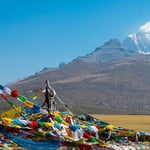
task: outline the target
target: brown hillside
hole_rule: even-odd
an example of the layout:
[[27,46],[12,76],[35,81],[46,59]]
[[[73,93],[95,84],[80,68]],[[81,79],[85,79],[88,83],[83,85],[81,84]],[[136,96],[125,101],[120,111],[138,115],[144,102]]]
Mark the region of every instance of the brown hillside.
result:
[[59,97],[66,103],[71,106],[75,111],[79,111],[93,113],[104,113],[135,114],[150,114],[150,80],[149,76],[150,72],[150,55],[142,55],[140,56],[128,57],[128,58],[111,63],[91,64],[80,61],[74,61],[63,68],[57,69],[49,72],[37,74],[25,79],[21,81],[8,86],[12,88],[18,90],[24,94],[31,96],[30,91],[36,88],[44,88],[45,84],[45,80],[48,79],[53,87],[55,88]]

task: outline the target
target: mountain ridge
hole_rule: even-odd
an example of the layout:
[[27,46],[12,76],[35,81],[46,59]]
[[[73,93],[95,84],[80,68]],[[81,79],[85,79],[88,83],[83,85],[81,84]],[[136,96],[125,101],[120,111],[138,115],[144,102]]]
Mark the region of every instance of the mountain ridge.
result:
[[[110,39],[109,41],[105,42],[102,46],[98,47],[92,52],[86,56],[78,57],[69,63],[60,68],[55,68],[53,69],[47,68],[40,72],[26,78],[15,83],[9,84],[8,87],[18,90],[22,93],[25,93],[29,97],[33,96],[30,91],[36,88],[44,88],[45,81],[49,80],[51,84],[55,89],[60,98],[66,103],[71,106],[73,110],[78,112],[82,112],[82,111],[91,113],[116,114],[150,114],[150,101],[149,103],[150,96],[149,92],[150,88],[150,82],[149,78],[150,70],[150,55],[143,55],[146,53],[140,53],[136,46],[134,49],[129,42],[122,42],[116,39]],[[3,110],[4,105],[0,105],[0,109]],[[36,102],[40,103],[41,99]]]
[[128,46],[121,42],[117,39],[111,39],[105,43],[100,47],[96,48],[95,51],[89,54],[84,57],[80,57],[77,59],[90,63],[97,63],[110,61],[114,61],[120,59],[124,57],[133,56],[131,55],[136,55],[136,51],[133,50],[128,47]]

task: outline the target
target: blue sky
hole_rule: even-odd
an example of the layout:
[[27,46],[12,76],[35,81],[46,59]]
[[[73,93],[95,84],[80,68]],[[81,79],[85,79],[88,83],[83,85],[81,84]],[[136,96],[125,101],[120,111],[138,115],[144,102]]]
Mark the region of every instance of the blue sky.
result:
[[112,38],[117,38],[122,41],[128,34],[136,32],[140,26],[150,20],[150,13],[149,9],[150,5],[150,0],[5,0],[0,2],[0,57],[1,63],[0,80],[0,84],[6,84],[10,82],[16,81],[40,71],[45,67],[57,67],[60,62],[70,62],[78,56],[83,56],[95,50],[95,48],[100,46],[105,42]]

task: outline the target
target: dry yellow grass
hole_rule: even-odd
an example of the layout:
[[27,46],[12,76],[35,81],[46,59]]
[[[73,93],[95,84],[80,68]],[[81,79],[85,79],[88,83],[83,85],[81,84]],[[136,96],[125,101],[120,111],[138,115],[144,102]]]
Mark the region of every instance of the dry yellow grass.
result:
[[97,114],[93,115],[94,117],[106,122],[107,122],[117,127],[122,127],[130,129],[134,129],[138,131],[146,131],[150,132],[150,115],[100,115]]

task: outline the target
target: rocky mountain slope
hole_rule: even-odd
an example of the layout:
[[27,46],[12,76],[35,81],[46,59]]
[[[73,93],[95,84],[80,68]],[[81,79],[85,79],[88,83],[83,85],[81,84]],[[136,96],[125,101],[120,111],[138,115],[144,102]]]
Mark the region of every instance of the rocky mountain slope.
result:
[[[81,112],[109,114],[150,114],[150,80],[149,76],[150,72],[150,55],[146,55],[140,51],[136,48],[130,46],[129,42],[121,42],[116,39],[112,39],[102,45],[89,54],[83,57],[79,57],[75,59],[61,68],[49,69],[44,70],[34,75],[15,83],[7,85],[9,87],[13,89],[19,90],[21,93],[30,97],[33,95],[32,90],[36,88],[45,88],[45,80],[49,80],[51,85],[54,87],[59,97],[75,111]],[[4,105],[1,100],[0,110],[4,110]],[[38,103],[42,103],[44,98],[38,99]],[[148,47],[147,50],[141,50],[148,53]]]

